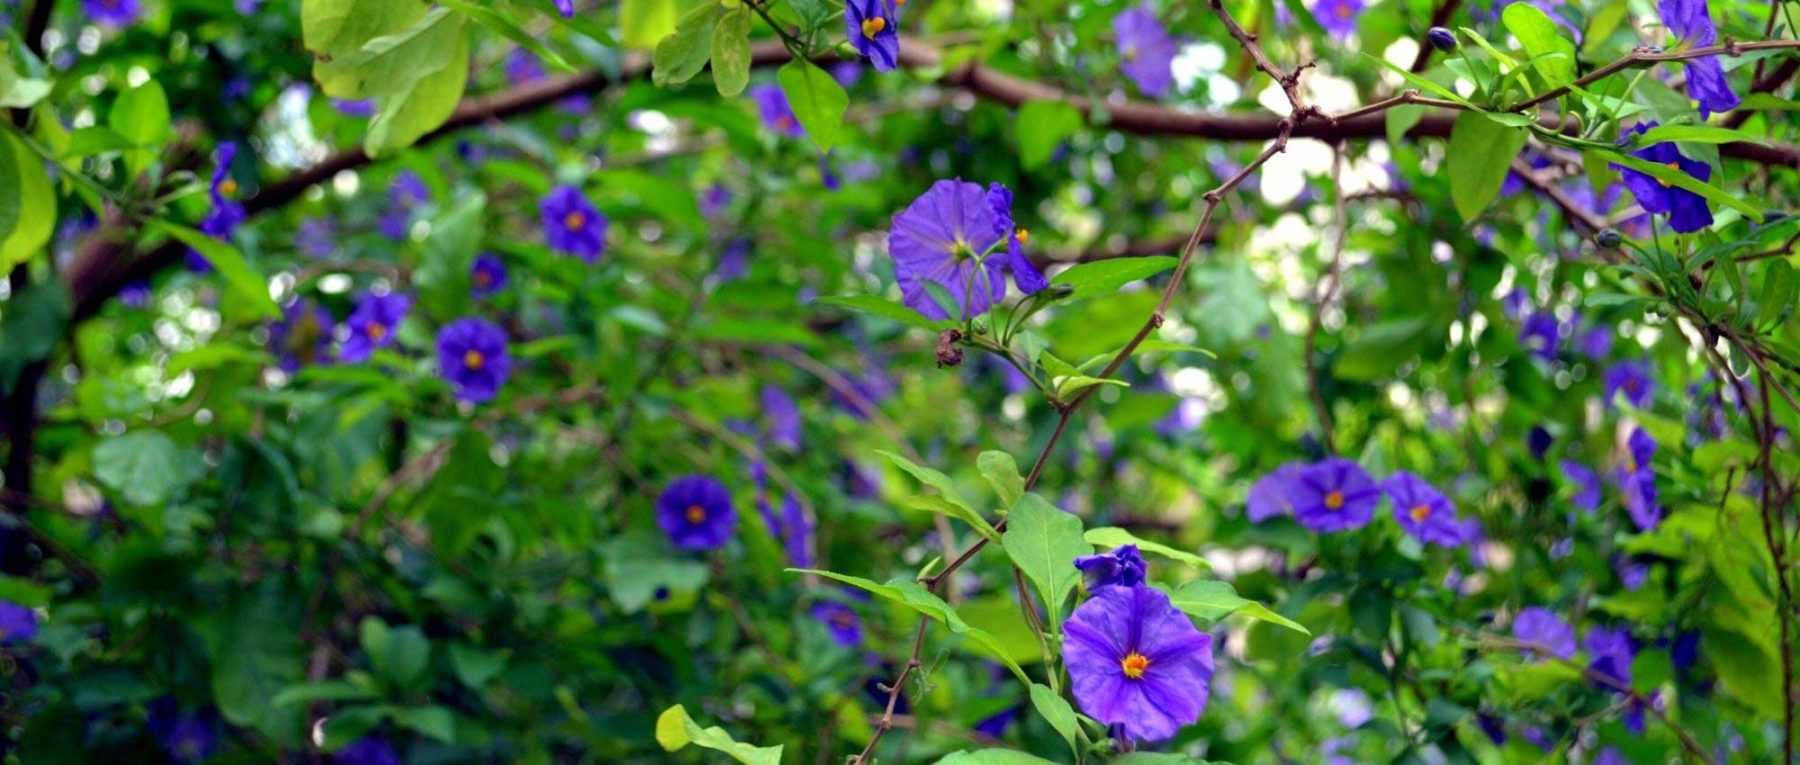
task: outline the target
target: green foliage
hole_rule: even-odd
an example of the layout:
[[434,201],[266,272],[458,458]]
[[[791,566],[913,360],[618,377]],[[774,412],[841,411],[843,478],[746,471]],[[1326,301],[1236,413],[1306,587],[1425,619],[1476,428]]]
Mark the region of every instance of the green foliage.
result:
[[1455,121],[1447,153],[1447,163],[1452,195],[1458,213],[1464,221],[1473,221],[1495,200],[1514,160],[1527,141],[1527,131],[1521,127],[1502,124],[1479,112],[1461,112]]

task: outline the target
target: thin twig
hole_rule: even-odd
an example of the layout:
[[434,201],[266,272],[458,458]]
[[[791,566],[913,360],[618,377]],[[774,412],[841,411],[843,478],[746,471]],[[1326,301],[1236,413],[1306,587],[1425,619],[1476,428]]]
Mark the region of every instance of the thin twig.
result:
[[1342,259],[1348,236],[1348,224],[1346,206],[1341,183],[1343,153],[1342,146],[1335,148],[1331,175],[1334,192],[1334,214],[1337,236],[1330,259],[1326,278],[1322,280],[1314,300],[1304,341],[1303,355],[1309,393],[1319,424],[1322,442],[1328,454],[1336,455],[1335,439],[1329,407],[1323,396],[1316,356],[1316,339],[1322,324],[1324,312],[1337,293],[1341,281]]

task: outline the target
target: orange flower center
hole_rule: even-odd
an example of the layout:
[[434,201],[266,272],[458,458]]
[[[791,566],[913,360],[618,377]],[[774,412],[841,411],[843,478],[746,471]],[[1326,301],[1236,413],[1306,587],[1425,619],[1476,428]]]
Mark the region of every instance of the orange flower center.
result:
[[1334,511],[1342,508],[1345,502],[1345,498],[1342,492],[1337,490],[1332,490],[1324,497],[1324,503],[1327,508]]
[[1416,522],[1422,523],[1431,516],[1432,510],[1428,505],[1422,503],[1412,507],[1409,513],[1412,519]]
[[581,211],[575,211],[567,214],[564,219],[565,226],[568,230],[575,231],[579,230],[586,224],[586,217]]
[[1138,679],[1142,677],[1151,662],[1147,657],[1135,651],[1130,651],[1121,662],[1122,670],[1126,677],[1132,679]]
[[1355,10],[1347,4],[1340,4],[1335,9],[1336,16],[1340,19],[1346,19],[1351,17]]
[[[1680,169],[1678,162],[1673,161],[1666,163],[1666,166],[1674,170],[1679,171]],[[1673,185],[1667,180],[1657,179],[1658,183],[1665,188],[1671,187]]]
[[492,281],[492,277],[487,271],[479,271],[474,274],[473,279],[478,286],[489,286]]
[[794,127],[795,123],[794,118],[786,115],[782,115],[776,119],[776,126],[783,131],[790,130]]
[[234,179],[227,177],[222,180],[219,186],[219,190],[221,194],[227,196],[234,195],[238,189],[238,185]]
[[1028,229],[1021,227],[1016,230],[1016,237],[1020,244],[1023,245],[1028,243],[1030,238],[1030,233]]
[[886,29],[887,21],[882,17],[878,16],[863,20],[861,27],[863,33],[865,37],[872,40],[875,36]]
[[474,349],[470,349],[465,352],[463,359],[465,366],[471,370],[478,370],[482,369],[485,363],[485,358],[480,351]]
[[372,341],[379,342],[385,337],[387,330],[383,324],[375,321],[370,321],[365,326],[365,332]]
[[706,518],[706,510],[698,504],[694,504],[687,507],[685,513],[686,520],[691,524],[701,524]]

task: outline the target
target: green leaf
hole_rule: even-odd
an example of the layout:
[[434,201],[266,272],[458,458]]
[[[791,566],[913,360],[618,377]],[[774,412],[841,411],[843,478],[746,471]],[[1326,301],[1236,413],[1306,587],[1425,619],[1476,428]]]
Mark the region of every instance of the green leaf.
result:
[[1038,683],[1032,683],[1029,687],[1031,700],[1035,709],[1064,739],[1071,749],[1072,754],[1079,755],[1076,739],[1078,728],[1076,713],[1067,701],[1050,688]]
[[1404,104],[1387,109],[1384,119],[1385,134],[1390,145],[1401,145],[1407,133],[1422,120],[1427,110],[1425,106],[1414,104]]
[[510,649],[500,650],[487,650],[461,643],[452,643],[448,651],[453,671],[457,678],[469,688],[479,690],[506,668]]
[[994,748],[971,751],[960,751],[949,754],[938,760],[935,765],[1057,765],[1053,762],[1021,751]]
[[1002,537],[1002,545],[1013,562],[1035,586],[1046,605],[1048,619],[1052,625],[1060,625],[1061,605],[1080,580],[1080,572],[1072,565],[1075,558],[1092,553],[1092,546],[1083,539],[1081,519],[1053,506],[1036,494],[1024,494],[1007,517],[1007,527]]
[[1032,682],[1019,665],[1011,659],[1005,644],[986,631],[970,625],[959,616],[956,610],[916,581],[897,577],[883,584],[867,579],[825,570],[789,568],[790,573],[812,574],[850,585],[899,604],[944,624],[953,633],[966,636],[987,649],[989,655],[1000,660],[1023,684]]
[[1755,207],[1707,183],[1702,182],[1683,171],[1611,150],[1596,150],[1610,161],[1628,168],[1650,175],[1657,180],[1669,185],[1674,185],[1700,195],[1713,202],[1733,208],[1759,223],[1763,220],[1762,212]]
[[1017,463],[1009,453],[998,451],[984,451],[978,456],[977,467],[984,477],[994,489],[1004,507],[1011,508],[1025,492],[1024,479],[1020,474]]
[[123,91],[114,101],[108,115],[109,127],[137,148],[126,153],[127,163],[132,175],[140,174],[156,156],[163,144],[172,135],[170,110],[164,90],[155,80],[148,80],[137,87]]
[[392,718],[397,725],[410,729],[442,743],[453,743],[455,739],[455,720],[451,710],[441,706],[426,706],[399,709],[394,711]]
[[710,55],[712,37],[718,19],[725,11],[719,2],[703,2],[683,16],[672,34],[662,36],[655,46],[652,58],[652,83],[659,87],[682,84],[697,74],[706,64]]
[[271,577],[253,591],[241,594],[223,615],[223,626],[212,646],[212,688],[214,701],[222,716],[230,723],[256,729],[276,743],[298,744],[303,709],[300,705],[275,706],[271,700],[304,677],[297,608],[299,598],[293,597]]
[[441,4],[465,14],[482,25],[498,32],[530,52],[552,68],[565,72],[573,72],[577,69],[554,50],[542,42],[541,38],[524,29],[514,17],[504,11],[469,0],[441,0]]
[[150,219],[148,225],[180,241],[198,252],[207,259],[242,305],[247,306],[255,317],[274,318],[281,314],[269,293],[267,279],[244,258],[235,247],[190,228],[158,219]]
[[671,597],[691,595],[704,586],[709,577],[709,569],[703,561],[668,556],[666,543],[648,530],[633,530],[601,544],[602,578],[613,601],[626,613],[636,613],[650,604],[659,588],[666,589]]
[[1559,27],[1545,12],[1530,4],[1515,3],[1506,7],[1502,15],[1504,25],[1520,43],[1532,60],[1534,66],[1551,88],[1574,82],[1576,76],[1575,44],[1561,34]]
[[1506,127],[1475,112],[1463,112],[1458,115],[1452,129],[1447,162],[1452,195],[1455,206],[1464,221],[1474,221],[1497,197],[1513,160],[1524,146],[1528,133],[1525,129]]
[[954,322],[946,320],[933,320],[902,304],[875,295],[845,295],[816,298],[814,304],[840,307],[927,330],[937,331],[954,326]]
[[327,681],[301,683],[286,687],[269,701],[272,706],[279,707],[306,705],[320,701],[364,701],[378,698],[379,694],[374,688],[358,684],[345,680],[331,680]]
[[922,503],[922,508],[950,515],[966,522],[988,539],[993,540],[998,536],[993,528],[978,511],[961,496],[949,476],[932,468],[918,465],[898,454],[878,449],[877,454],[903,470],[925,485],[937,490],[942,504],[931,502]]
[[1772,258],[1763,271],[1763,288],[1761,296],[1758,301],[1759,307],[1757,322],[1763,324],[1781,321],[1786,313],[1793,310],[1796,292],[1800,290],[1800,279],[1796,279],[1795,270],[1784,258]]
[[1679,142],[1709,144],[1720,144],[1738,142],[1756,143],[1764,140],[1738,130],[1708,125],[1663,124],[1652,128],[1636,137],[1633,144],[1637,149],[1664,142]]
[[65,335],[65,327],[72,312],[71,297],[65,282],[59,278],[31,283],[23,292],[15,294],[4,304],[4,312],[0,314],[0,393],[10,393],[19,372],[29,364],[48,358]]
[[1229,583],[1219,580],[1195,580],[1186,584],[1169,594],[1173,605],[1180,610],[1194,616],[1212,621],[1218,621],[1231,614],[1240,614],[1258,620],[1276,624],[1310,636],[1310,631],[1301,624],[1275,613],[1261,604],[1238,595]]
[[676,0],[622,0],[619,7],[620,40],[626,47],[641,50],[653,50],[666,37],[677,32],[679,6]]
[[749,36],[751,24],[751,12],[746,6],[740,5],[719,18],[710,44],[712,73],[717,92],[722,96],[731,97],[743,92],[748,83],[750,64]]
[[378,157],[409,146],[445,122],[459,104],[466,85],[469,68],[470,47],[462,16],[458,13],[452,20],[438,25],[446,31],[431,38],[436,47],[419,51],[418,68],[432,70],[426,76],[412,81],[400,90],[377,98],[377,114],[371,122],[364,143],[365,151],[372,157]]
[[797,118],[806,131],[808,136],[819,149],[827,150],[840,143],[843,126],[843,117],[848,105],[848,96],[836,80],[821,68],[806,61],[792,61],[779,68],[777,80]]
[[1063,304],[1113,293],[1126,284],[1153,276],[1175,267],[1178,258],[1170,256],[1151,256],[1136,258],[1117,258],[1078,264],[1059,273],[1051,280],[1052,284],[1066,284],[1074,287],[1074,292],[1058,304]]
[[378,617],[368,615],[360,624],[359,632],[362,648],[369,655],[372,667],[397,688],[410,688],[419,680],[429,663],[431,651],[430,642],[418,628],[410,625],[392,629]]
[[1106,765],[1229,765],[1228,763],[1207,761],[1188,755],[1173,753],[1145,752],[1134,752],[1122,755],[1109,761]]
[[1027,169],[1034,169],[1049,161],[1058,145],[1085,125],[1081,112],[1064,101],[1032,100],[1020,106],[1015,120],[1021,164]]
[[1414,86],[1434,95],[1462,104],[1473,107],[1471,103],[1452,90],[1433,81],[1412,72],[1383,58],[1363,51],[1361,55],[1397,74]]
[[1121,380],[1083,375],[1058,376],[1053,382],[1059,397],[1064,399],[1087,388],[1102,384],[1125,388],[1129,388],[1130,384]]
[[398,0],[302,0],[301,9],[302,36],[305,49],[325,58],[334,59],[353,54],[370,40],[405,28],[424,17],[428,9],[428,5]]
[[171,500],[196,477],[196,463],[168,436],[157,430],[141,429],[104,440],[95,447],[93,458],[95,475],[102,484],[118,492],[132,505],[144,507],[159,506]]
[[1156,542],[1141,539],[1125,529],[1116,527],[1100,527],[1087,530],[1084,534],[1084,538],[1089,544],[1115,548],[1129,544],[1137,546],[1141,551],[1154,553],[1202,569],[1210,569],[1210,564],[1200,556]]

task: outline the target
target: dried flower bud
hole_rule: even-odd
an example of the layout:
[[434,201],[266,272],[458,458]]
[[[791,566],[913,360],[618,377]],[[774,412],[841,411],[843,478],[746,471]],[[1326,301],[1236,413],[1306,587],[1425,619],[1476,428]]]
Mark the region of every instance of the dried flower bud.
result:
[[941,331],[935,350],[938,368],[959,366],[963,359],[965,353],[958,344],[963,337],[962,331],[952,328]]

